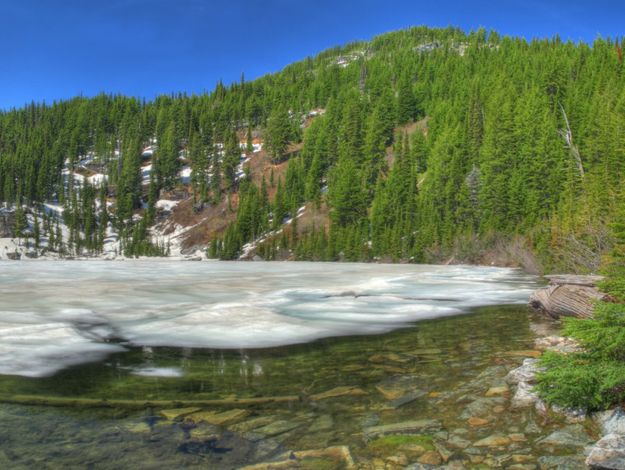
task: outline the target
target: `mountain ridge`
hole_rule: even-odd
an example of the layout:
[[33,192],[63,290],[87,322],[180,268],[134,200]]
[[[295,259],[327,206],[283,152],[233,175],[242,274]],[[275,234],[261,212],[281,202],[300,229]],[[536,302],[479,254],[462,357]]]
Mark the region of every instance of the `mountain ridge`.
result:
[[[226,87],[220,82],[211,94],[161,96],[152,101],[102,95],[0,113],[0,199],[6,210],[17,207],[15,234],[34,237],[37,218],[40,249],[75,255],[102,254],[104,240],[116,235],[116,256],[164,255],[173,243],[166,236],[188,226],[187,240],[175,248],[227,259],[259,256],[264,259],[439,262],[448,261],[521,265],[530,270],[595,271],[612,242],[609,226],[622,199],[624,106],[622,42],[599,38],[594,44],[563,42],[559,39],[525,41],[479,30],[467,34],[457,28],[434,29],[413,27],[327,50],[287,66],[282,71]],[[64,209],[45,216],[45,203]],[[57,225],[61,226],[61,244],[54,240]]]

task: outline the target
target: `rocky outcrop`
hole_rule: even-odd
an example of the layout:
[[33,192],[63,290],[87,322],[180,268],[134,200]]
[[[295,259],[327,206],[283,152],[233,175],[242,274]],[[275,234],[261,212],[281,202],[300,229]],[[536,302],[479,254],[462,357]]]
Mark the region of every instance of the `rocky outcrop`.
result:
[[620,470],[625,469],[625,435],[612,433],[605,436],[601,439],[593,446],[589,455],[586,460],[586,464],[593,469]]
[[601,429],[603,436],[592,448],[587,458],[586,463],[590,468],[597,469],[625,470],[625,412],[620,408],[610,410],[593,414],[594,421],[598,424]]
[[557,319],[563,316],[582,318],[588,318],[592,316],[595,302],[599,300],[608,300],[608,296],[600,292],[596,284],[604,278],[599,276],[557,275],[547,276],[550,282],[549,286],[537,290],[531,295],[529,304],[533,308]]

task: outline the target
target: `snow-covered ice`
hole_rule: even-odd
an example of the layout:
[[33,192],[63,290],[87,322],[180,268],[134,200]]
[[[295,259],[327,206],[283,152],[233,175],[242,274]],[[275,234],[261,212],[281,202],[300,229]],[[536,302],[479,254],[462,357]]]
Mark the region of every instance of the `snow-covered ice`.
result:
[[[483,267],[316,263],[271,263],[211,262],[187,263],[159,260],[127,262],[81,261],[0,262],[0,374],[44,376],[78,363],[100,360],[109,354],[134,346],[152,347],[159,346],[238,349],[267,347],[306,342],[329,336],[383,333],[419,320],[463,313],[471,307],[492,304],[524,304],[535,287],[535,279],[512,269]],[[173,376],[177,370],[153,370],[149,368],[132,371],[139,375]],[[119,344],[107,342],[112,335],[121,340]]]

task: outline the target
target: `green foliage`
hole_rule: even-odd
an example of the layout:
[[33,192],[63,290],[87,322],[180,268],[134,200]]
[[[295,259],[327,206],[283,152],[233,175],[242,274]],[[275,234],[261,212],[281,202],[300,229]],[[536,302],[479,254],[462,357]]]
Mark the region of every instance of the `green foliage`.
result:
[[538,392],[550,403],[556,403],[563,406],[587,408],[591,410],[604,409],[622,402],[625,398],[625,305],[601,302],[596,305],[594,317],[588,320],[576,319],[567,319],[562,333],[579,341],[585,351],[566,355],[555,353],[546,353],[541,360],[541,363],[547,370],[539,376]]
[[546,353],[541,360],[541,364],[547,368],[546,372],[539,375],[538,392],[548,403],[556,404],[567,407],[595,410],[605,409],[622,402],[625,398],[625,366],[622,361],[608,360],[597,360],[582,354],[575,354],[565,355],[554,353]]

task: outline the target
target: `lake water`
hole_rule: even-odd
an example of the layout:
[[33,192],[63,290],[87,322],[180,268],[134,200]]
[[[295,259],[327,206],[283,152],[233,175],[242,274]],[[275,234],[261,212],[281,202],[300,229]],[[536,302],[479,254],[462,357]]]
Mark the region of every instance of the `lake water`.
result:
[[[533,410],[510,410],[508,393],[485,397],[486,390],[501,388],[506,372],[519,364],[535,339],[534,325],[543,323],[523,307],[537,280],[517,270],[485,267],[302,263],[236,263],[144,261],[128,262],[37,262],[0,262],[0,468],[176,468],[198,465],[208,468],[238,468],[249,463],[289,459],[302,468],[349,468],[349,461],[337,449],[347,448],[359,468],[398,468],[428,458],[484,465],[510,463],[513,455],[528,455],[529,463],[541,458],[575,458],[582,450],[545,447],[540,441],[562,425],[540,419]],[[496,449],[473,445],[493,433],[506,436],[506,444]],[[387,433],[378,426],[416,421],[409,431]],[[327,449],[299,460],[291,451]],[[488,424],[468,425],[469,418],[483,418]],[[576,468],[572,459],[566,468]]]

